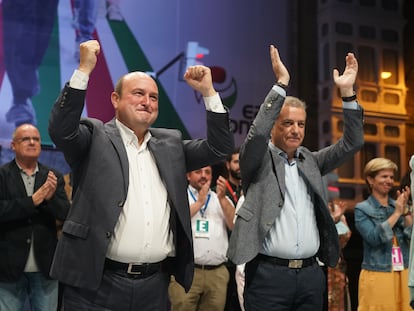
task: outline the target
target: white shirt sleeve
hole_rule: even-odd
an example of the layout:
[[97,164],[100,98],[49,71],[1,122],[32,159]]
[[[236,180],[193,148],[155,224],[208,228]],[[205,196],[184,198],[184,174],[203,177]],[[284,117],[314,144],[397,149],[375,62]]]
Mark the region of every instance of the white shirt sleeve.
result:
[[76,69],[72,75],[72,76],[69,82],[69,86],[72,88],[82,90],[86,90],[87,88],[88,83],[89,79],[89,76],[81,71]]
[[226,110],[223,105],[220,97],[218,93],[215,94],[215,95],[207,97],[203,97],[203,98],[205,105],[206,110],[217,113],[226,113]]

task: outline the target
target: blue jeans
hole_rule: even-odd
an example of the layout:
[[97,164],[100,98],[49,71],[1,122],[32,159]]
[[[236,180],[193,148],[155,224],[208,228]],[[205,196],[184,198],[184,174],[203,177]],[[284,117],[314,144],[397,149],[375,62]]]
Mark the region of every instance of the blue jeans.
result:
[[28,272],[23,274],[17,282],[10,283],[0,282],[0,310],[5,311],[23,311],[26,299],[28,298],[32,311],[57,311],[58,293],[58,281],[46,279],[41,272]]

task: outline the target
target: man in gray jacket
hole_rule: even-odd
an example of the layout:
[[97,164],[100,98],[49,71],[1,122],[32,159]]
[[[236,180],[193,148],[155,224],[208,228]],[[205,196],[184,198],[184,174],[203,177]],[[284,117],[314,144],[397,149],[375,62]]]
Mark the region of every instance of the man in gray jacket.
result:
[[275,47],[271,45],[270,52],[273,69],[277,82],[268,94],[257,115],[241,148],[240,157],[240,164],[245,201],[238,212],[236,222],[231,237],[228,253],[228,257],[236,264],[246,263],[244,301],[246,310],[290,310],[313,311],[322,310],[326,280],[323,272],[316,259],[329,266],[336,266],[339,256],[339,244],[337,232],[327,206],[327,195],[322,176],[330,172],[352,157],[363,145],[363,109],[358,105],[353,88],[358,70],[357,60],[351,52],[345,57],[346,67],[342,75],[335,69],[332,76],[342,96],[344,120],[344,135],[334,144],[313,153],[301,145],[304,137],[306,118],[306,106],[304,102],[295,97],[285,96],[290,77]]

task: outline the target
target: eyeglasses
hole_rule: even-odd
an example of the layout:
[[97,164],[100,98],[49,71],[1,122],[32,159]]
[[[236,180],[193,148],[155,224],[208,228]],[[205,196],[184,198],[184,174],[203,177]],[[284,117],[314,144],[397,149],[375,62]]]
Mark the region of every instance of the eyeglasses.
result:
[[16,138],[15,137],[15,141],[19,143],[25,142],[29,142],[34,141],[32,142],[39,143],[40,141],[40,137],[34,137],[24,136],[26,137]]

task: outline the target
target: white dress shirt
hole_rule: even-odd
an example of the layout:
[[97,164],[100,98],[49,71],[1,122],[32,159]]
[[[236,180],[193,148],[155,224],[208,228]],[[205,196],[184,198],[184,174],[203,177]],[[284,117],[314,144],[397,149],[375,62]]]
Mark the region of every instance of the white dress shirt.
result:
[[[228,247],[228,235],[226,225],[225,217],[216,193],[210,190],[209,193],[209,197],[207,207],[203,206],[201,210],[205,208],[205,212],[199,212],[194,215],[191,220],[193,236],[194,252],[194,263],[201,265],[218,265],[224,263],[227,259],[226,254]],[[199,236],[197,233],[197,220],[208,220],[208,233],[204,236]],[[188,188],[188,195],[189,203],[192,204],[198,199],[198,191],[190,185]]]
[[283,157],[285,170],[285,180],[286,190],[284,204],[279,214],[265,239],[263,246],[263,253],[270,256],[288,259],[296,259],[307,258],[315,255],[319,248],[320,243],[318,230],[314,211],[313,198],[303,178],[301,177],[295,160],[289,163],[286,154],[276,147],[270,141],[269,146],[272,150],[277,151],[280,156]]

